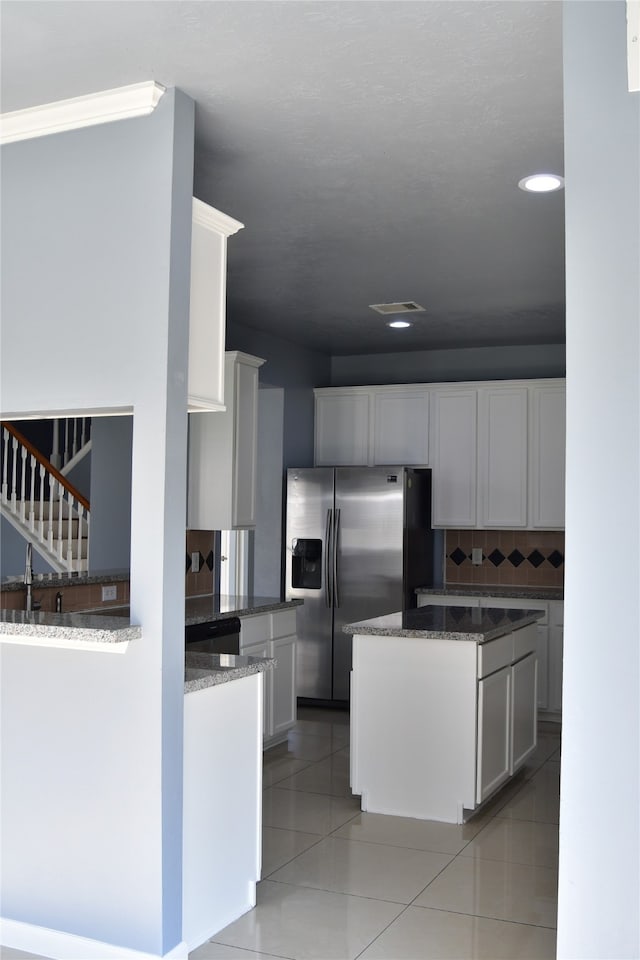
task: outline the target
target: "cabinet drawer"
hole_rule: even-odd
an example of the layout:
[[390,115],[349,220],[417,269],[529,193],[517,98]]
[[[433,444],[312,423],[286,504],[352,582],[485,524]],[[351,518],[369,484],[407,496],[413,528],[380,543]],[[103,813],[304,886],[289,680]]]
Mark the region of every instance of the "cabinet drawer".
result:
[[288,609],[286,610],[278,611],[271,613],[271,638],[276,639],[280,637],[288,636],[296,633],[296,609]]
[[507,634],[503,636],[480,645],[478,648],[478,677],[482,678],[502,668],[511,664],[513,649],[512,634]]
[[537,632],[536,624],[531,624],[516,631],[512,634],[513,638],[513,662],[517,661],[536,650]]
[[260,642],[264,642],[270,639],[270,614],[262,614],[260,615],[250,616],[241,618],[241,625],[240,644],[242,651],[248,645]]

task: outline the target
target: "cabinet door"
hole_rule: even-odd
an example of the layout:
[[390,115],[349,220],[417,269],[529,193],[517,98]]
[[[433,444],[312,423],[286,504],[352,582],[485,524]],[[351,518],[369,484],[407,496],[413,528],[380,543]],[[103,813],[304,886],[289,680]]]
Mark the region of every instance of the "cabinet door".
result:
[[427,466],[429,461],[429,392],[425,389],[418,391],[389,392],[385,391],[375,393],[374,411],[373,465],[402,465]]
[[[267,670],[262,673],[263,681],[263,715],[264,719],[263,734],[263,739],[267,741],[273,734],[273,670]],[[271,655],[269,641],[252,644],[241,648],[242,656],[247,656],[269,658]]]
[[510,774],[514,773],[520,768],[535,749],[537,742],[537,694],[536,687],[537,663],[535,654],[531,654],[511,666],[511,733]]
[[484,528],[518,528],[527,526],[527,483],[528,431],[527,408],[528,392],[526,387],[499,387],[480,389],[478,419],[479,503],[479,525]]
[[565,384],[531,387],[531,481],[531,527],[541,529],[564,529],[565,521]]
[[549,632],[549,700],[548,707],[550,711],[561,712],[562,706],[563,648],[563,626],[551,626]]
[[233,502],[233,514],[234,528],[255,527],[257,468],[257,423],[258,383],[259,373],[257,367],[239,361],[235,367],[234,400]]
[[537,670],[537,705],[539,710],[548,710],[549,698],[548,692],[549,686],[549,627],[545,625],[537,625],[537,633],[536,652],[538,665]]
[[271,642],[271,656],[277,660],[273,675],[272,718],[272,735],[277,736],[290,728],[295,724],[297,715],[296,682],[296,635],[276,639]]
[[192,208],[191,266],[190,291],[188,391],[189,412],[224,410],[224,387],[226,276],[227,238],[242,228],[242,224],[194,197]]
[[510,698],[511,666],[507,666],[483,679],[478,682],[478,736],[477,803],[481,802],[510,777]]
[[433,526],[447,528],[472,527],[476,526],[476,461],[477,439],[477,389],[448,390],[434,390],[431,396],[431,447],[430,462],[432,470],[433,494]]
[[315,466],[365,466],[369,464],[369,432],[370,398],[368,393],[352,393],[321,395],[316,394],[315,407]]

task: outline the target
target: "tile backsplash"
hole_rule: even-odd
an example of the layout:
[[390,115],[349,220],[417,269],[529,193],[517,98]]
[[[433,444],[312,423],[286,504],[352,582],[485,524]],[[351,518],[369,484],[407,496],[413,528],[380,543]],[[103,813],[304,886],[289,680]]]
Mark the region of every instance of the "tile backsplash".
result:
[[[446,585],[488,585],[550,587],[564,587],[564,531],[482,530],[447,530],[445,536],[445,562],[444,579]],[[474,566],[471,561],[473,547],[482,549],[482,563]]]
[[[193,530],[189,529],[186,533],[186,559],[185,596],[190,597],[213,593],[214,582],[213,569],[214,532],[205,530]],[[192,553],[199,553],[199,571],[195,572],[192,565]]]

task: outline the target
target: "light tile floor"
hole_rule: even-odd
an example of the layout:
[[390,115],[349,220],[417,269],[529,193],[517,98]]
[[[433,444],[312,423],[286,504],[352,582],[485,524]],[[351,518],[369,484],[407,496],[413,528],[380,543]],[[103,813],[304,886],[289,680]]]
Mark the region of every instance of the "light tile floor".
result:
[[272,957],[299,960],[551,960],[555,958],[560,747],[560,726],[540,723],[538,750],[523,772],[495,798],[482,814],[461,826],[363,813],[349,789],[349,720],[347,712],[301,708],[297,725],[286,743],[266,752],[264,762],[263,847],[263,881],[258,885],[257,906],[190,954],[189,960],[267,960]]
[[[560,726],[541,722],[537,752],[521,774],[495,798],[483,813],[462,826],[362,813],[349,788],[349,720],[347,712],[301,708],[298,724],[285,743],[267,752],[264,759],[263,852],[263,879],[258,886],[257,906],[190,954],[189,960],[415,960],[551,960],[555,957],[560,748]],[[32,955],[4,948],[0,953],[2,960],[28,960]]]

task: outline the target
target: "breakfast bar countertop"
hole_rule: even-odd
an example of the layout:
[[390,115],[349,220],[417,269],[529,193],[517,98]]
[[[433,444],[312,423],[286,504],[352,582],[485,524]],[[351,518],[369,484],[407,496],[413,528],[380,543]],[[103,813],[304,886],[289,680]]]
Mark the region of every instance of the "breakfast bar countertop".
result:
[[544,615],[541,610],[526,610],[429,605],[345,625],[342,631],[348,634],[435,639],[458,641],[474,641],[481,644],[533,623]]
[[125,644],[142,636],[142,626],[130,624],[128,617],[103,615],[90,613],[49,613],[40,611],[4,610],[0,611],[0,636],[3,640],[11,642],[41,642],[45,645],[65,646],[69,643],[89,643],[105,645]]

